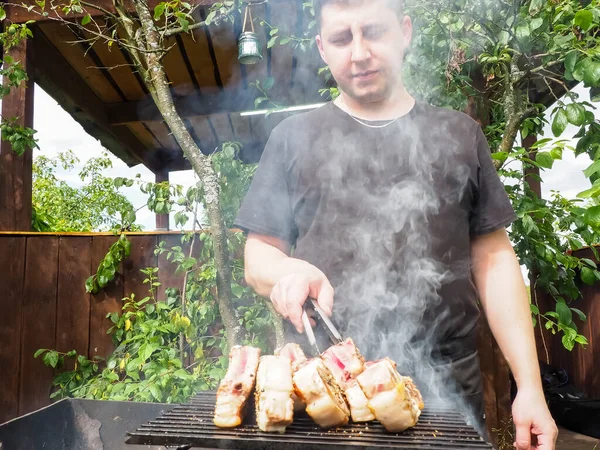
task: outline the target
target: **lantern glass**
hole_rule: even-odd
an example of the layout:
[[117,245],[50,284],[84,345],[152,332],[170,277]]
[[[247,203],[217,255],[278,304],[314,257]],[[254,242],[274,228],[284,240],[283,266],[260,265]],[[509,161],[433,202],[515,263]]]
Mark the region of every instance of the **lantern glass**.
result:
[[254,32],[243,32],[238,39],[238,59],[241,64],[255,64],[262,60],[261,46],[259,40]]

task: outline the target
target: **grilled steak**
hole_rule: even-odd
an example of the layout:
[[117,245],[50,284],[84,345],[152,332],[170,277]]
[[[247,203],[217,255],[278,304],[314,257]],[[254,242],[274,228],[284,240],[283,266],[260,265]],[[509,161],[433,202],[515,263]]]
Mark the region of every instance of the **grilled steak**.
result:
[[317,424],[324,428],[328,428],[345,425],[348,422],[350,413],[341,389],[335,380],[330,371],[321,359],[315,357],[294,373],[293,378],[295,391],[306,405],[306,411]]
[[339,386],[344,390],[350,409],[352,420],[355,422],[367,422],[375,419],[375,417],[368,407],[367,399],[356,381],[356,376],[363,372],[365,367],[364,359],[356,347],[351,339],[346,339],[344,342],[330,347],[320,356],[326,365],[330,370]]
[[421,396],[410,378],[404,378],[395,370],[395,363],[386,358],[372,364],[361,374],[356,378],[368,400],[368,407],[374,414],[376,419],[380,421],[387,431],[394,432],[400,432],[416,425],[421,412],[422,400]]
[[291,360],[292,368],[294,372],[307,362],[307,359],[304,353],[298,344],[294,343],[288,343],[281,348],[275,351],[275,355],[280,356],[285,356]]
[[259,363],[260,349],[252,347],[233,346],[231,349],[229,357],[229,366],[226,374],[224,378],[220,383],[217,392],[214,420],[215,425],[219,427],[233,427],[241,425],[244,407],[255,385],[257,368]]
[[[275,351],[275,355],[288,357],[291,361],[292,367],[292,372],[294,373],[301,367],[307,363],[307,359],[304,353],[299,345],[294,343],[289,343],[280,348]],[[294,392],[292,398],[294,405],[294,412],[296,412],[304,410],[306,405]]]
[[260,358],[257,376],[255,397],[256,401],[256,415],[258,427],[263,431],[284,433],[286,428],[293,420],[293,402],[291,396],[293,392],[291,362],[289,358],[282,356],[267,355]]

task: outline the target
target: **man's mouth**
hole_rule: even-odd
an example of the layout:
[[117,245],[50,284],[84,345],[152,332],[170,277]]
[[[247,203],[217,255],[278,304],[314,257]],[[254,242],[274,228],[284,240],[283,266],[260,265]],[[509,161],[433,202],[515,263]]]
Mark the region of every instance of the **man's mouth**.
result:
[[356,79],[360,81],[365,81],[369,80],[373,78],[378,74],[378,70],[368,70],[370,71],[365,71],[357,73],[352,76]]

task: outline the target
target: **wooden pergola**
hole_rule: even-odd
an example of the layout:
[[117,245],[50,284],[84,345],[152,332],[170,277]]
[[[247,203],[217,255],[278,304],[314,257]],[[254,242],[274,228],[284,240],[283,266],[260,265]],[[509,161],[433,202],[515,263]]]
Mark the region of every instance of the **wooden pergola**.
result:
[[[262,94],[250,83],[274,78],[274,86],[268,94],[278,106],[292,106],[312,104],[325,101],[317,92],[326,83],[317,76],[317,69],[323,65],[316,51],[304,52],[289,45],[268,47],[269,28],[257,26],[261,20],[275,24],[289,34],[301,36],[309,19],[303,10],[302,2],[291,0],[275,0],[253,6],[253,14],[263,50],[263,60],[255,65],[241,65],[237,59],[237,39],[242,30],[242,19],[237,17],[235,22],[201,28],[170,38],[167,44],[172,47],[164,59],[166,74],[171,83],[177,109],[203,152],[210,153],[223,142],[237,141],[243,144],[241,159],[247,162],[257,162],[272,128],[289,114],[254,115],[246,116],[239,113],[255,110],[254,100]],[[191,168],[179,146],[171,135],[125,50],[98,40],[91,46],[78,27],[65,25],[56,10],[45,17],[21,7],[7,7],[7,21],[19,23],[35,19],[31,28],[35,37],[10,51],[12,58],[25,64],[30,79],[27,87],[16,89],[2,102],[3,117],[19,117],[22,125],[33,127],[34,82],[38,84],[92,136],[100,140],[103,146],[130,166],[143,164],[155,174],[157,182],[168,180],[169,172]],[[31,151],[19,158],[12,153],[7,143],[2,142],[0,158],[0,230],[29,230],[31,221]],[[215,0],[196,0],[190,3],[203,5],[196,12],[196,20],[202,21]],[[112,0],[96,0],[95,5],[112,11]],[[168,216],[157,216],[157,228],[168,228]],[[67,19],[80,20],[76,15],[70,14]],[[94,20],[103,21],[100,11]],[[151,8],[160,1],[149,1]],[[24,3],[35,4],[33,0]]]

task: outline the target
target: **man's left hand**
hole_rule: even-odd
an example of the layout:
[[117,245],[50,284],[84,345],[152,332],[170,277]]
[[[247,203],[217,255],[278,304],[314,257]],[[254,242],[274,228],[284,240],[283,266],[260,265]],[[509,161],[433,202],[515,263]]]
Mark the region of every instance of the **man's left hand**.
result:
[[513,418],[516,430],[516,437],[514,445],[517,450],[555,450],[555,445],[558,433],[556,425],[549,411],[541,389],[519,389],[518,393],[512,406]]

